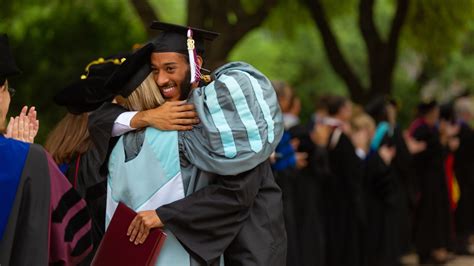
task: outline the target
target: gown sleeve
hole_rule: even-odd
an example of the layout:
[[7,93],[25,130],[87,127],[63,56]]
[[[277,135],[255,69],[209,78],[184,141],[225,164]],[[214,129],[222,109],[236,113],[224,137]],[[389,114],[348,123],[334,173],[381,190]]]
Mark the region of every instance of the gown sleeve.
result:
[[244,223],[250,214],[253,203],[258,196],[260,185],[265,177],[271,175],[271,169],[268,163],[263,163],[255,168],[243,173],[233,176],[218,176],[215,183],[201,189],[193,193],[182,199],[161,207],[157,209],[157,213],[164,224],[172,232],[188,251],[196,255],[208,264],[223,254],[226,249],[238,234]]
[[207,85],[194,90],[189,101],[194,104],[201,123],[191,131],[180,131],[180,150],[191,164],[202,170],[222,175],[236,175],[251,169],[268,159],[281,139],[283,132],[282,117],[275,92],[269,80],[261,73],[250,65],[240,62],[235,62],[224,65],[213,74],[214,81]]
[[114,122],[119,115],[123,113],[129,111],[124,108],[116,104],[106,102],[100,107],[89,115],[88,127],[90,136],[95,148],[96,152],[95,156],[101,164],[100,171],[101,169],[101,175],[105,175],[107,172],[107,160],[109,153],[111,149],[115,143],[113,140],[117,140],[112,137],[112,130]]

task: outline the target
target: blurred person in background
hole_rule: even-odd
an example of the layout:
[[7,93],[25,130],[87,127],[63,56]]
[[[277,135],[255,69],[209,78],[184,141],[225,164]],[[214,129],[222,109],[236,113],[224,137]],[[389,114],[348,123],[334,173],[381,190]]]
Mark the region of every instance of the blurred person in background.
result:
[[459,147],[455,152],[454,161],[454,169],[460,190],[460,195],[455,214],[455,223],[457,242],[457,247],[456,251],[462,254],[474,254],[474,132],[470,124],[474,116],[474,111],[472,99],[467,96],[458,97],[454,102],[454,113],[456,121],[460,127],[458,137],[460,142]]
[[418,180],[417,181],[416,216],[415,215],[414,236],[416,250],[420,258],[420,263],[445,263],[448,259],[448,248],[450,244],[450,211],[444,164],[446,151],[441,142],[440,133],[438,128],[440,109],[436,101],[432,100],[433,101],[423,102],[418,105],[418,112],[417,119],[410,125],[410,133],[415,139],[426,143],[426,149],[423,151],[414,155],[414,165]]
[[326,256],[326,265],[330,266],[335,265],[366,265],[363,249],[364,241],[363,233],[367,224],[367,220],[364,200],[363,183],[364,174],[363,171],[363,163],[356,153],[356,149],[351,140],[351,135],[350,120],[352,116],[352,104],[350,100],[342,96],[333,95],[327,98],[328,117],[324,119],[324,123],[331,125],[332,129],[327,146],[329,162],[330,175],[327,184],[324,188],[325,208],[325,228],[327,245]]
[[298,231],[300,227],[298,226],[299,217],[296,211],[299,208],[300,202],[297,202],[297,197],[296,186],[299,181],[298,170],[306,165],[306,159],[304,154],[296,152],[298,143],[295,143],[292,135],[290,134],[289,129],[299,123],[299,117],[292,113],[295,96],[293,90],[286,82],[280,81],[272,81],[272,85],[275,90],[277,97],[283,116],[283,124],[285,129],[282,137],[274,152],[272,166],[275,178],[275,180],[282,190],[283,209],[288,242],[287,257],[287,265],[301,265],[301,252],[302,244],[299,239]]

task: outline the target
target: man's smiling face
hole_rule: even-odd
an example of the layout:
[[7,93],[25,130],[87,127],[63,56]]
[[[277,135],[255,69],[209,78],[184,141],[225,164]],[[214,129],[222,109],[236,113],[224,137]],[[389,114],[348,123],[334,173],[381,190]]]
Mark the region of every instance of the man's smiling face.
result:
[[161,93],[166,100],[172,101],[183,100],[187,98],[190,90],[190,76],[189,65],[185,56],[179,53],[171,52],[162,52],[158,53],[152,53],[151,58],[151,65],[155,81]]

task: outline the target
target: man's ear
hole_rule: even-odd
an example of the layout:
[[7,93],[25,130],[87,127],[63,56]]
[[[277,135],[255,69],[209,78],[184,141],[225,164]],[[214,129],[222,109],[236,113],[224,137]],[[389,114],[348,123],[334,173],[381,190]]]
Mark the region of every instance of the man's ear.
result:
[[200,66],[198,67],[202,67],[203,61],[202,57],[199,55],[197,55],[197,62],[196,63]]

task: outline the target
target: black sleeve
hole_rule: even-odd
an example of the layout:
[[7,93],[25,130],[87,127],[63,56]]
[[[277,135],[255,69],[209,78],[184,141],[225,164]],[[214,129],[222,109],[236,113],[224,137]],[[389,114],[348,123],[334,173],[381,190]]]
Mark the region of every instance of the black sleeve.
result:
[[391,170],[391,166],[385,164],[385,163],[378,153],[376,152],[371,155],[367,161],[367,187],[372,194],[376,196],[381,200],[388,201],[395,188],[394,185],[394,176]]
[[106,102],[100,107],[89,115],[88,127],[89,131],[90,137],[95,147],[97,154],[96,154],[98,159],[101,163],[101,174],[107,173],[107,160],[110,150],[115,144],[113,140],[112,133],[112,129],[115,121],[119,115],[127,111],[126,109],[116,104]]
[[329,150],[329,156],[331,172],[340,177],[350,195],[348,195],[354,207],[357,217],[361,223],[365,224],[367,223],[365,203],[364,202],[364,192],[363,187],[365,175],[364,170],[364,162],[356,155],[355,148],[348,136],[343,133],[340,137],[339,141],[333,150]]
[[265,162],[253,169],[235,176],[218,176],[216,183],[199,190],[180,200],[161,207],[157,209],[157,213],[167,229],[171,230],[173,233],[186,249],[208,263],[221,255],[232,241],[240,230],[244,222],[249,215],[251,207],[257,195],[264,176],[271,175],[271,169],[268,162]]

